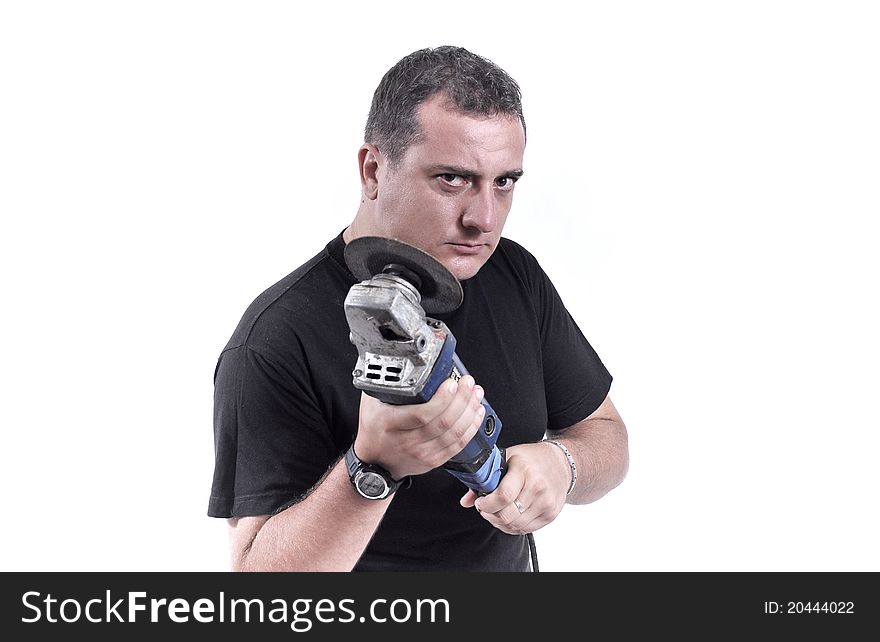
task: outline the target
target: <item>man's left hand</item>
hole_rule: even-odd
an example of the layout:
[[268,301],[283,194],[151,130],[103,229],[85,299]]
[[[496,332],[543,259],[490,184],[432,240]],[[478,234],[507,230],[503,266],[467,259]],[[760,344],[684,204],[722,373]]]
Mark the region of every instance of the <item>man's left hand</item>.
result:
[[516,535],[534,532],[554,520],[565,505],[566,495],[570,482],[570,474],[568,469],[560,465],[558,449],[555,445],[546,443],[532,443],[513,446],[506,448],[507,469],[498,487],[490,494],[480,497],[471,489],[459,501],[466,508],[475,507],[486,520],[503,532]]

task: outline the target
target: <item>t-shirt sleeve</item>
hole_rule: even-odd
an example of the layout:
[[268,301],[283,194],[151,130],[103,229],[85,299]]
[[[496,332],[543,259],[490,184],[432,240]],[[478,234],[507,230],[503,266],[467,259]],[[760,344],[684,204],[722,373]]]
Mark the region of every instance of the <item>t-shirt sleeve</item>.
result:
[[302,497],[323,475],[336,458],[337,451],[310,387],[309,376],[303,359],[284,359],[284,366],[268,355],[245,344],[225,350],[221,355],[215,371],[214,407],[215,470],[207,515],[215,517],[234,517],[270,514]]
[[568,311],[554,285],[533,256],[526,252],[530,274],[529,278],[536,307],[535,311],[539,322],[546,401],[548,410],[548,429],[555,431],[567,428],[584,419],[594,412],[608,395],[612,381],[611,375],[592,346]]

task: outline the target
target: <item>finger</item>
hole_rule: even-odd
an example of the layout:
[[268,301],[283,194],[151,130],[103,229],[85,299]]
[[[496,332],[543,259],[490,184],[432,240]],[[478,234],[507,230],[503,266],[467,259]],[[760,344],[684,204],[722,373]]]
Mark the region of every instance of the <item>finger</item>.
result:
[[506,507],[495,513],[489,513],[478,510],[483,518],[495,527],[507,533],[515,534],[519,533],[523,525],[531,521],[531,518],[523,519],[523,515],[520,514],[515,506],[511,504],[510,506]]
[[482,422],[485,411],[480,402],[483,394],[482,389],[478,386],[471,388],[460,385],[455,397],[441,414],[432,423],[428,430],[429,439],[433,441],[433,447],[444,450],[454,445],[459,449],[471,439]]
[[463,414],[455,424],[446,429],[430,441],[423,444],[435,466],[439,466],[453,458],[462,451],[473,438],[479,428],[483,411],[479,410],[476,418],[471,417],[470,413]]
[[506,508],[511,508],[517,512],[513,501],[518,498],[522,503],[525,484],[525,478],[519,470],[511,466],[502,477],[498,486],[493,492],[481,497],[476,500],[476,505],[480,511],[490,514],[501,514]]
[[458,397],[459,389],[461,385],[460,381],[449,380],[440,385],[432,397],[425,403],[406,407],[418,416],[419,421],[419,425],[414,425],[413,428],[431,427],[447,410],[450,405],[454,403]]
[[502,531],[502,532],[513,535],[521,535],[534,532],[547,525],[551,520],[547,519],[544,517],[540,517],[535,519],[508,525],[499,525],[495,527]]
[[457,418],[448,420],[453,422],[438,438],[438,443],[446,447],[453,447],[457,452],[463,448],[474,436],[481,425],[485,414],[485,410],[483,406],[478,403],[469,403]]
[[474,381],[472,377],[466,376],[459,381],[451,380],[443,383],[427,403],[410,407],[419,415],[422,426],[428,428],[432,436],[440,434],[446,430],[457,419],[467,406],[473,393]]
[[460,505],[466,508],[474,507],[476,498],[478,497],[477,493],[473,490],[469,489],[464,496],[460,499]]
[[494,514],[488,513],[480,513],[483,518],[499,530],[509,534],[518,535],[536,531],[552,521],[555,517],[554,513],[540,510],[540,506],[527,506],[523,503],[523,510],[521,514],[514,503],[513,508],[507,507]]

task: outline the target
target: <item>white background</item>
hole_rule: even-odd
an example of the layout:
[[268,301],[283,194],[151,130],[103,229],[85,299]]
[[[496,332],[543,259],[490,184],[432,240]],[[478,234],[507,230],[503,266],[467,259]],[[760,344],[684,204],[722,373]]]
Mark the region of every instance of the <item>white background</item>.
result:
[[880,570],[877,515],[880,468],[878,237],[880,154],[880,18],[872,2],[645,2],[433,3],[157,2],[5,2],[0,7],[0,202],[2,210],[2,412],[0,570],[227,570],[225,523],[205,516],[212,472],[212,377],[215,360],[250,300],[312,255],[352,220],[359,195],[355,158],[372,92],[385,70],[415,48],[460,44],[499,63],[521,83],[529,135],[526,165],[505,234],[530,248],[553,279],[574,316],[616,378],[611,393],[630,430],[631,468],[626,482],[596,504],[566,508],[558,520],[536,534],[543,570]]

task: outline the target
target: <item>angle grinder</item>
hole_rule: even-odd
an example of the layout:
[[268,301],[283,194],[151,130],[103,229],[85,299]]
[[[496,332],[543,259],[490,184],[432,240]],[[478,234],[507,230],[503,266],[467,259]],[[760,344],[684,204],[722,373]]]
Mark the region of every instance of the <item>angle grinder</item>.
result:
[[[459,280],[432,256],[406,243],[382,237],[359,237],[348,243],[343,253],[350,271],[361,281],[351,287],[343,305],[350,330],[350,341],[358,348],[358,359],[352,374],[354,387],[384,402],[398,405],[428,402],[446,379],[457,380],[469,373],[456,353],[456,339],[444,322],[426,315],[452,312],[463,302],[463,291]],[[443,468],[479,494],[486,494],[495,490],[506,468],[505,453],[496,443],[503,423],[485,398],[481,401],[486,412],[479,430],[462,451],[444,464]]]

